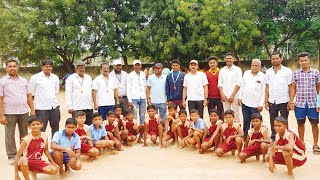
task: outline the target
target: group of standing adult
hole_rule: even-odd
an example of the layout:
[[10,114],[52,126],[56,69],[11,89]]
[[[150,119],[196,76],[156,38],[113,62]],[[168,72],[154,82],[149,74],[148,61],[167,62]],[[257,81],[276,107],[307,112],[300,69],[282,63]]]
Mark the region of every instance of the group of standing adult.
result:
[[[276,51],[271,57],[272,67],[267,70],[265,74],[260,71],[262,62],[258,59],[253,59],[251,63],[251,69],[246,71],[242,77],[242,70],[234,64],[234,55],[228,52],[224,57],[226,64],[222,69],[218,69],[218,58],[213,56],[207,59],[209,70],[204,73],[198,70],[198,60],[190,60],[189,65],[190,72],[186,74],[180,70],[180,60],[174,59],[171,64],[172,72],[168,75],[162,74],[163,66],[160,62],[154,65],[154,74],[147,78],[141,70],[142,64],[140,60],[134,60],[133,65],[133,71],[129,74],[122,70],[122,62],[118,60],[113,61],[113,71],[109,73],[109,63],[100,64],[100,75],[93,80],[85,71],[85,63],[79,62],[75,64],[75,73],[69,76],[66,81],[65,92],[66,104],[68,108],[68,112],[74,116],[77,111],[84,111],[86,115],[86,124],[92,124],[92,114],[95,109],[102,114],[103,119],[106,119],[107,112],[113,109],[114,105],[119,104],[123,110],[130,108],[134,109],[135,120],[139,115],[140,124],[144,123],[147,104],[154,104],[164,123],[167,110],[167,103],[174,103],[181,109],[188,107],[189,110],[197,109],[202,119],[204,107],[208,106],[208,110],[216,107],[222,119],[224,110],[232,109],[235,113],[235,117],[239,122],[239,107],[241,106],[243,117],[243,129],[246,136],[250,126],[250,116],[254,113],[263,111],[263,106],[270,112],[271,138],[275,139],[275,131],[273,126],[274,118],[279,115],[288,118],[289,110],[294,110],[298,123],[299,138],[304,142],[305,121],[307,116],[312,126],[314,144],[313,149],[315,153],[320,153],[318,142],[319,128],[318,130],[319,116],[316,105],[317,98],[320,88],[320,76],[318,71],[310,67],[309,53],[300,53],[298,57],[299,69],[293,73],[290,69],[282,65],[282,55]],[[49,121],[52,131],[52,135],[59,130],[60,115],[59,104],[57,97],[59,90],[59,78],[52,73],[53,63],[50,59],[42,62],[42,71],[32,76],[29,83],[26,79],[18,75],[19,62],[10,58],[6,63],[7,74],[0,79],[0,123],[5,125],[5,142],[8,159],[12,163],[17,151],[14,137],[16,124],[18,124],[20,139],[27,134],[27,122],[28,114],[37,116],[42,119],[43,123],[42,131],[45,131]]]

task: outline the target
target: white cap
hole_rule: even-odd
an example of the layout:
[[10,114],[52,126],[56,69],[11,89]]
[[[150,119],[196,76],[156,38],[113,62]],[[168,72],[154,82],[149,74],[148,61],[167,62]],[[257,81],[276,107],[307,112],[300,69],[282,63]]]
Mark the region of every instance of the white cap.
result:
[[142,65],[141,64],[141,61],[139,60],[134,60],[133,63],[133,65],[138,64]]
[[122,65],[122,64],[121,60],[114,60],[113,63],[113,65]]

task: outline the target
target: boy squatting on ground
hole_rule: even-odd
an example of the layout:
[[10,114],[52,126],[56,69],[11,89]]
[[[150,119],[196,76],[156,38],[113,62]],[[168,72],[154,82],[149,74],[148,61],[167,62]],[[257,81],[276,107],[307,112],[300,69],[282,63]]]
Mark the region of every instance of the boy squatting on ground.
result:
[[[80,153],[81,143],[80,138],[75,132],[77,128],[77,122],[76,120],[72,118],[68,118],[65,125],[65,129],[56,132],[53,137],[52,140],[51,144],[51,148],[53,151],[51,154],[55,162],[59,165],[60,169],[59,168],[60,174],[62,176],[68,171],[70,166],[73,170],[80,170],[82,166],[82,164],[79,158],[80,157]],[[65,166],[65,171],[63,165],[63,163]]]
[[121,151],[122,150],[121,145],[121,139],[119,130],[118,125],[118,121],[116,121],[116,113],[113,111],[109,111],[107,114],[107,120],[103,121],[103,124],[105,128],[107,133],[108,139],[113,141],[114,143],[114,147],[117,151]]
[[77,128],[75,132],[79,135],[81,142],[81,154],[89,156],[89,161],[96,159],[96,158],[99,154],[99,150],[93,146],[93,145],[90,133],[89,126],[85,124],[84,124],[86,120],[86,113],[83,111],[79,111],[75,113],[75,118],[77,121]]
[[155,144],[157,140],[158,136],[159,138],[160,144],[160,148],[164,147],[163,146],[162,144],[163,132],[163,128],[162,121],[159,115],[157,114],[155,114],[155,106],[153,105],[148,105],[147,108],[147,112],[148,114],[145,119],[144,126],[144,143],[143,147],[148,146],[146,142],[147,138],[147,133],[150,137],[151,141]]
[[[20,179],[19,175],[18,170],[22,172],[24,179],[29,180],[29,173],[30,171],[36,180],[36,173],[42,173],[54,175],[58,172],[59,167],[53,160],[49,152],[48,147],[48,139],[46,133],[42,132],[41,133],[42,121],[34,115],[28,119],[29,128],[31,131],[29,134],[22,138],[20,147],[15,158],[14,164],[15,174],[15,179],[18,180]],[[45,161],[41,159],[43,152],[48,158],[51,163]]]
[[178,138],[177,127],[179,123],[180,120],[178,119],[177,112],[177,105],[170,103],[168,106],[168,112],[169,112],[167,116],[166,115],[166,120],[164,136],[164,147],[167,147],[167,140],[168,142],[171,138],[173,140],[172,143],[175,143],[175,147],[176,149],[179,145]]
[[131,143],[136,141],[137,140],[137,136],[139,133],[144,127],[143,125],[138,125],[138,123],[135,119],[134,121],[134,111],[131,109],[127,109],[126,112],[126,120],[124,121],[123,122],[124,129],[128,131],[128,135],[126,136],[127,138],[125,140],[130,148],[131,144]]
[[111,153],[114,154],[112,147],[114,146],[114,142],[113,141],[108,139],[107,133],[105,128],[102,123],[102,117],[100,113],[99,112],[95,112],[92,116],[92,122],[94,123],[89,126],[91,137],[94,147],[95,147],[100,150],[104,149],[105,148],[109,148],[111,149]]
[[223,121],[219,119],[218,109],[210,109],[209,112],[210,123],[208,127],[206,127],[203,137],[201,147],[199,150],[200,153],[202,153],[206,150],[214,146],[215,146],[214,150],[217,148],[220,143],[220,130],[223,123]]
[[189,139],[186,139],[186,144],[189,145],[193,145],[198,151],[201,147],[201,142],[204,132],[206,125],[203,119],[200,118],[199,111],[196,109],[192,109],[190,112],[190,117],[192,121],[190,127],[190,133],[188,133],[192,135],[187,138]]
[[251,117],[251,123],[253,127],[249,131],[248,129],[248,134],[245,143],[244,149],[240,152],[239,157],[241,161],[239,162],[241,163],[245,162],[246,159],[252,156],[256,156],[257,160],[259,160],[259,157],[262,153],[263,159],[265,162],[264,158],[265,156],[268,152],[268,148],[269,148],[268,144],[270,144],[270,137],[268,129],[264,126],[262,124],[263,121],[262,116],[260,113],[253,113]]
[[221,134],[223,138],[223,142],[219,145],[216,151],[217,156],[219,157],[223,156],[223,155],[231,150],[233,155],[234,153],[237,149],[240,154],[242,147],[243,136],[244,134],[240,124],[235,122],[234,111],[232,110],[226,110],[224,114],[224,117],[225,123],[222,124],[221,130]]
[[179,116],[179,121],[177,127],[177,132],[180,139],[180,147],[183,148],[186,146],[186,141],[193,135],[190,129],[191,123],[191,121],[187,119],[187,111],[185,109],[181,109],[178,114]]
[[266,154],[265,159],[269,164],[269,170],[273,173],[275,170],[275,164],[282,164],[287,166],[288,171],[288,175],[293,176],[293,170],[295,167],[299,167],[303,165],[307,160],[307,158],[305,154],[305,148],[303,144],[297,136],[296,134],[291,131],[287,129],[288,123],[287,119],[283,117],[279,116],[275,118],[274,123],[274,127],[277,134],[276,135],[275,141],[272,145],[270,149],[269,154]]

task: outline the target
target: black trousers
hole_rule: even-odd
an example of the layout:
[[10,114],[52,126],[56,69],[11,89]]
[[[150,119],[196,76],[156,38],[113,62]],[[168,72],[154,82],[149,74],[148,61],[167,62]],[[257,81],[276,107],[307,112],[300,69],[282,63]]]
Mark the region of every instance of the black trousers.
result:
[[279,115],[287,119],[289,114],[289,111],[287,109],[287,104],[289,103],[284,103],[278,104],[270,103],[269,101],[269,108],[270,120],[270,124],[272,133],[271,135],[271,139],[274,140],[275,138],[276,133],[274,127],[274,119]]
[[220,119],[223,119],[224,111],[223,105],[220,98],[208,98],[208,114],[210,115],[209,111],[214,108],[218,110],[219,115]]
[[188,101],[189,114],[191,113],[189,112],[193,109],[197,109],[199,112],[200,118],[203,118],[203,110],[204,112],[203,100],[201,101]]
[[52,136],[53,138],[54,133],[58,131],[59,130],[59,126],[60,118],[61,118],[59,106],[58,105],[55,109],[49,110],[35,110],[36,115],[41,119],[43,123],[43,128],[42,126],[41,130],[43,133],[44,131],[45,133],[48,122],[50,123],[51,130]]

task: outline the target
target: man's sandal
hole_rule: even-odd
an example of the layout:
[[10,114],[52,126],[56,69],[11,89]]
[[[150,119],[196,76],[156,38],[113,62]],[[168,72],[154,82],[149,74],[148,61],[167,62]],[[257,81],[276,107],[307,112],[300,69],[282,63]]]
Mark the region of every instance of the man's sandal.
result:
[[313,154],[318,155],[320,155],[320,149],[318,145],[313,145]]

